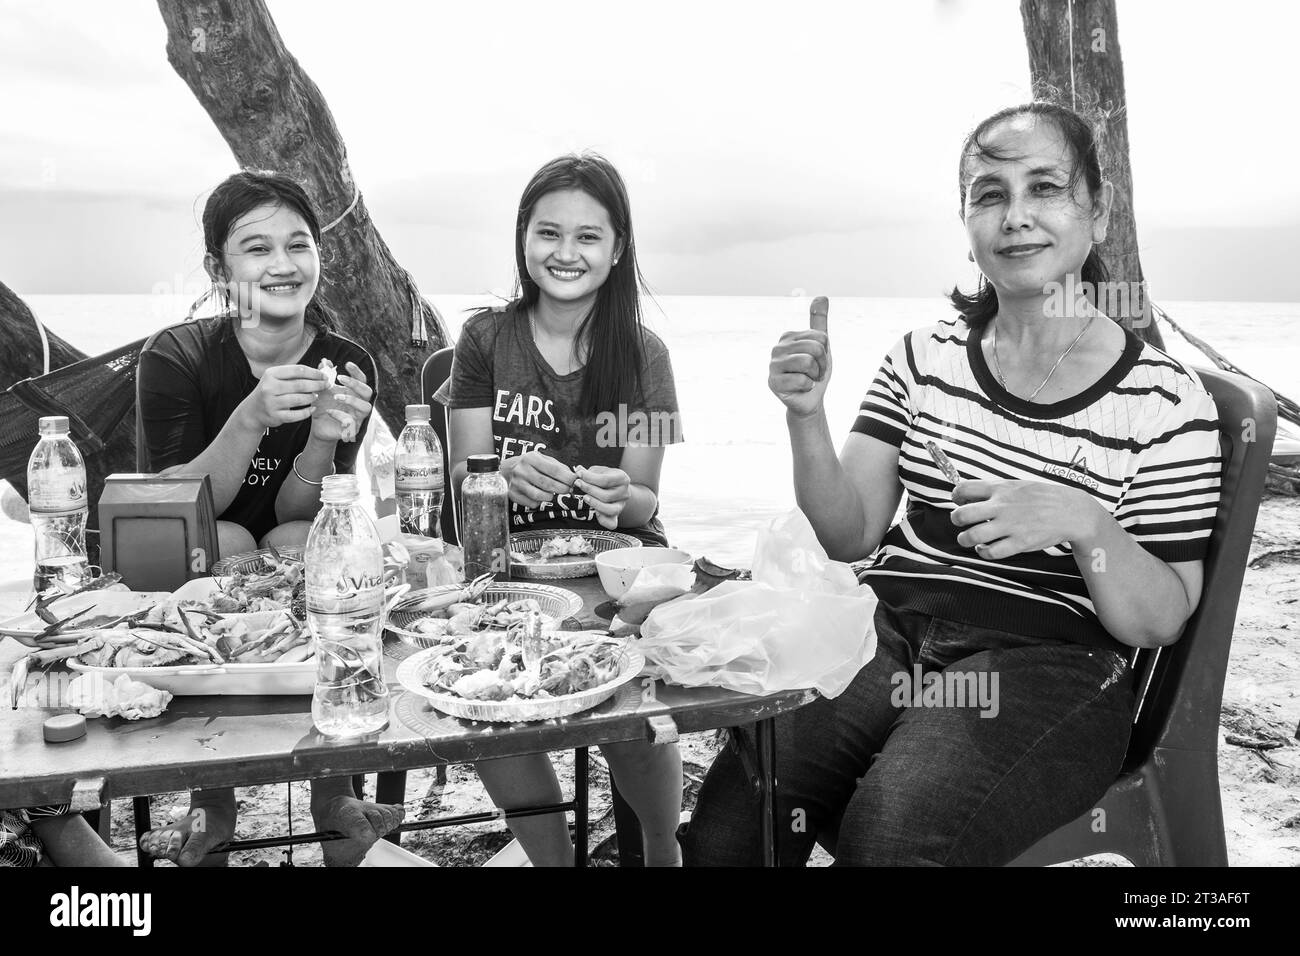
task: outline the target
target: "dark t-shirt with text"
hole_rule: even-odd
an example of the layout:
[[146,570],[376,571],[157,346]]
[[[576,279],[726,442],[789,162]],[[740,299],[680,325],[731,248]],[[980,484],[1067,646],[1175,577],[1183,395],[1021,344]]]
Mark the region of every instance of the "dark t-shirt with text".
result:
[[[558,375],[537,349],[526,315],[511,307],[503,311],[479,314],[467,320],[457,343],[451,377],[435,397],[452,409],[490,407],[495,450],[503,459],[539,449],[570,467],[620,467],[623,450],[628,445],[662,446],[683,440],[669,352],[657,335],[645,330],[642,375],[643,399],[624,408],[603,411],[593,418],[579,413],[584,370]],[[583,502],[581,493],[559,494],[550,506],[532,509],[511,502],[512,531],[599,528],[595,513]],[[643,528],[618,528],[654,546],[667,544],[657,512]]]
[[[148,470],[155,472],[193,460],[215,440],[238,405],[258,386],[229,319],[212,318],[178,324],[159,331],[140,356],[138,385]],[[311,429],[310,419],[266,429],[250,463],[242,487],[219,519],[243,525],[257,541],[276,526],[275,501],[282,484],[291,473],[293,459],[305,448]],[[322,358],[329,358],[340,371],[351,360],[366,374],[368,383],[378,393],[376,364],[367,351],[352,340],[332,332],[318,332],[298,364],[316,367]],[[352,473],[368,421],[368,416],[353,443],[337,443],[334,464],[338,474]]]

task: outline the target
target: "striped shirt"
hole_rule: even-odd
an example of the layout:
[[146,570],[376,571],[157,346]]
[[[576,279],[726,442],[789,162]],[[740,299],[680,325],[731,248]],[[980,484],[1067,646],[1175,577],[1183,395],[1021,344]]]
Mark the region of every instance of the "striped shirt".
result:
[[32,867],[38,864],[43,854],[43,847],[31,829],[31,818],[67,815],[71,812],[69,805],[55,805],[12,810],[0,809],[0,867]]
[[1033,404],[1004,391],[986,365],[978,335],[958,319],[908,333],[889,353],[863,401],[853,430],[899,447],[899,476],[908,496],[905,517],[888,532],[860,575],[883,602],[941,618],[1024,634],[1038,634],[1120,650],[1122,646],[1102,628],[1068,543],[994,562],[956,543],[961,530],[950,521],[952,486],[929,456],[924,443],[935,441],[966,479],[1046,481],[1083,488],[1149,553],[1167,563],[1203,559],[1218,505],[1220,478],[1219,424],[1213,400],[1188,368],[1128,332],[1124,352],[1108,373],[1081,394],[1052,404]]

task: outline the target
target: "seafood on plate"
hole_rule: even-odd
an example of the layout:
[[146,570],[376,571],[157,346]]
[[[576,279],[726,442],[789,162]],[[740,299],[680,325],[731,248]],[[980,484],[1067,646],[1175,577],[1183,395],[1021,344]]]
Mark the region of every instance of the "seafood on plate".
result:
[[194,601],[168,600],[95,627],[69,634],[55,644],[37,644],[37,649],[15,662],[10,674],[11,706],[17,707],[31,667],[45,668],[70,660],[85,667],[123,669],[209,665],[299,664],[314,660],[316,649],[310,630],[292,612],[281,609],[274,613],[223,616]]
[[540,614],[541,604],[532,598],[511,602],[503,599],[491,605],[461,601],[438,608],[413,623],[407,630],[424,638],[463,637],[491,628],[504,629],[528,624],[533,614]]
[[595,546],[592,541],[579,533],[569,536],[557,535],[543,542],[536,553],[530,554],[513,551],[511,557],[517,563],[527,563],[533,561],[548,561],[570,556],[581,557],[593,555],[595,551]]
[[283,613],[258,626],[251,626],[246,620],[217,618],[203,610],[176,605],[163,605],[117,626],[88,632],[76,643],[41,651],[30,656],[34,663],[47,666],[61,660],[74,659],[84,666],[128,668],[222,664],[299,663],[310,659],[315,653],[310,631],[289,614]]
[[287,606],[305,608],[305,587],[304,564],[300,558],[288,557],[274,553],[259,554],[262,563],[261,567],[250,571],[237,571],[219,580],[219,590],[207,603],[211,610],[217,613],[251,613],[279,610]]
[[549,698],[578,693],[608,682],[619,676],[623,641],[598,632],[544,632],[536,614],[527,619],[504,628],[494,626],[471,635],[448,635],[440,653],[434,656],[423,676],[425,686],[471,700],[498,701]]

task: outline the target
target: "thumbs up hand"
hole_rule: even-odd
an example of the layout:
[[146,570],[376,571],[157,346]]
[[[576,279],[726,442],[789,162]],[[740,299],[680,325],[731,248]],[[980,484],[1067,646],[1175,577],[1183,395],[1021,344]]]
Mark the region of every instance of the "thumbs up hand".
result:
[[832,364],[828,333],[828,299],[820,296],[814,299],[810,307],[809,328],[784,333],[773,350],[769,370],[769,387],[788,409],[798,415],[809,416],[821,409],[831,374]]

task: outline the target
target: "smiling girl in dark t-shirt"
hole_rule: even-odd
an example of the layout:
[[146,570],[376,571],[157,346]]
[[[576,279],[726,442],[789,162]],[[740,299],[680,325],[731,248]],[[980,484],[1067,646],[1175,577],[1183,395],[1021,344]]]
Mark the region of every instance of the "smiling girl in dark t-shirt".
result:
[[[669,354],[660,339],[642,328],[637,267],[628,199],[622,179],[610,163],[597,155],[554,159],[535,174],[520,202],[516,225],[516,257],[521,293],[502,314],[484,313],[469,320],[458,343],[448,393],[453,488],[465,479],[468,455],[498,452],[512,501],[512,529],[602,527],[624,531],[655,545],[666,543],[657,517],[660,470],[666,445],[681,440]],[[640,819],[647,866],[680,864],[675,834],[681,807],[682,762],[676,746],[629,742],[601,746],[617,784]],[[478,773],[498,806],[509,808],[561,802],[559,786],[548,756],[540,754],[477,763]],[[573,851],[562,814],[511,819],[511,826],[534,865],[572,865]]]
[[[319,505],[323,477],[352,469],[372,407],[376,366],[362,347],[328,330],[329,319],[314,298],[320,276],[320,225],[310,200],[300,185],[280,174],[246,171],[227,178],[213,193],[204,207],[205,266],[225,313],[212,319],[171,327],[156,335],[141,354],[139,374],[140,407],[150,467],[165,473],[209,475],[215,500],[220,548],[225,556],[265,545],[302,546]],[[347,838],[322,845],[327,866],[355,863],[377,839],[401,821],[402,807],[360,802],[348,777],[313,780],[311,808],[318,830],[342,832]],[[190,812],[177,823],[146,832],[139,841],[144,853],[188,866],[225,861],[207,852],[233,835],[236,811],[233,789],[192,792]],[[331,388],[318,363],[328,357],[337,369],[337,386]]]

